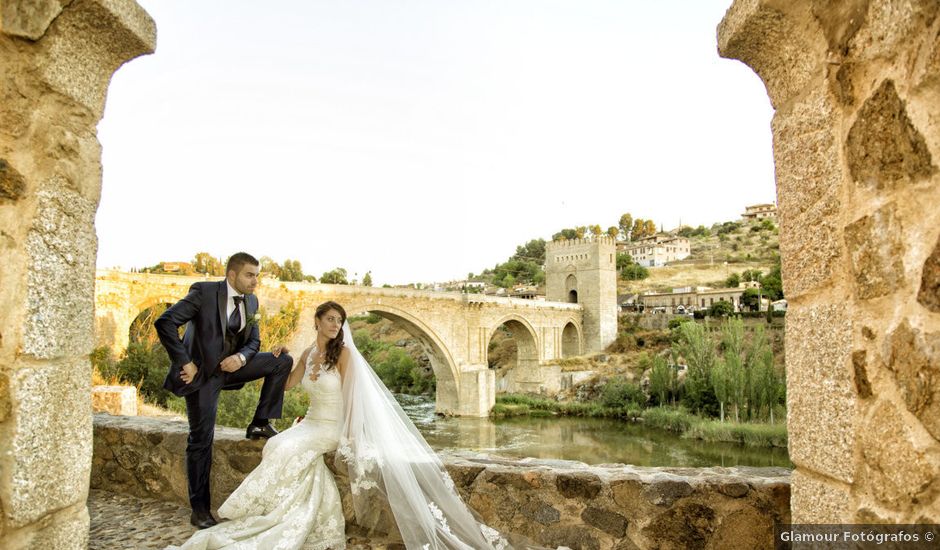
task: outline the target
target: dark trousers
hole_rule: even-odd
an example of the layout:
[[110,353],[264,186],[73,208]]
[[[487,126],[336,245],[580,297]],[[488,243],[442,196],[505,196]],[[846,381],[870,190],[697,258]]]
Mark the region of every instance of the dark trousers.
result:
[[194,511],[210,511],[210,471],[212,459],[212,448],[218,401],[221,390],[234,385],[264,378],[255,418],[273,419],[281,417],[285,385],[292,365],[292,358],[287,353],[275,358],[272,353],[257,353],[245,366],[232,373],[224,372],[217,368],[215,373],[206,380],[199,390],[186,396],[189,430],[186,453],[190,505]]

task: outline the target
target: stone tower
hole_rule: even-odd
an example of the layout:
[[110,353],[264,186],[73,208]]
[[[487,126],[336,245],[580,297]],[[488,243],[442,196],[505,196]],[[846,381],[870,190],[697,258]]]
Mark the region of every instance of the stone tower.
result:
[[583,307],[583,328],[585,351],[594,352],[601,351],[617,338],[616,246],[613,237],[603,237],[555,241],[546,244],[546,273],[547,301],[578,303]]

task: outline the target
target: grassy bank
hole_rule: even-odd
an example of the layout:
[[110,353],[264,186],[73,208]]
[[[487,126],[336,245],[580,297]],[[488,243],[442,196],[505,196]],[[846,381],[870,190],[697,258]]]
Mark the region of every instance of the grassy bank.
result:
[[785,448],[787,444],[786,424],[746,423],[724,422],[702,418],[677,408],[659,407],[644,409],[635,406],[621,407],[606,407],[599,403],[577,402],[557,402],[553,400],[522,395],[504,395],[498,397],[491,413],[495,417],[529,416],[534,417],[559,416],[573,416],[607,418],[619,418],[628,421],[641,422],[649,427],[679,433],[682,437],[714,442],[729,442],[752,446]]

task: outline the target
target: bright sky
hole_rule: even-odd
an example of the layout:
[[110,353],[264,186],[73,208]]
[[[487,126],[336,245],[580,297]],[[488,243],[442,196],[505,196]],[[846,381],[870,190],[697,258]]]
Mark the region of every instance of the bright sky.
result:
[[520,243],[578,225],[615,225],[624,211],[671,227],[736,219],[747,204],[775,201],[770,123],[772,112],[763,84],[746,65],[717,57],[716,28],[732,0],[446,0],[305,0],[265,3],[230,0],[138,0],[157,22],[157,53],[131,61],[114,75],[99,132],[104,166],[103,191],[97,218],[99,267],[143,267],[162,261],[188,261],[200,250],[224,257],[241,250],[276,259],[300,259],[305,272],[317,275],[339,266],[360,277],[370,270],[377,285],[460,279],[506,260]]

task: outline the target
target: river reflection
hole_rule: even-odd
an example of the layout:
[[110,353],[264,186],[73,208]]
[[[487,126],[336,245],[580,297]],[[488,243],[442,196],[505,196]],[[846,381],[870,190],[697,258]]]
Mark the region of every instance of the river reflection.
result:
[[444,418],[434,415],[434,398],[398,394],[396,398],[432,447],[439,450],[463,449],[506,456],[576,460],[590,464],[619,463],[646,466],[700,467],[715,466],[779,466],[793,468],[785,449],[773,448],[753,448],[735,444],[713,443],[681,438],[671,433],[617,420],[607,419],[564,417],[538,418],[521,417],[501,419],[458,417]]

